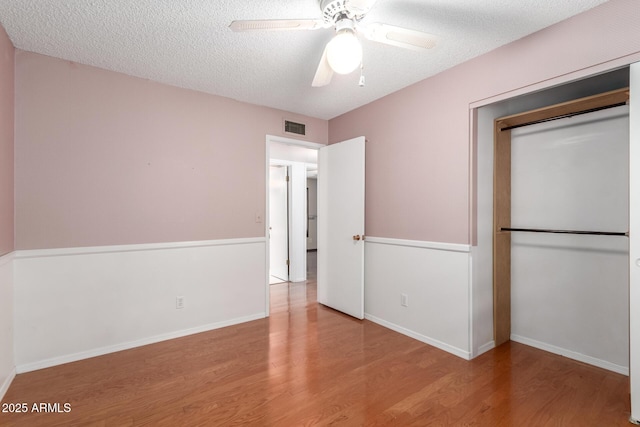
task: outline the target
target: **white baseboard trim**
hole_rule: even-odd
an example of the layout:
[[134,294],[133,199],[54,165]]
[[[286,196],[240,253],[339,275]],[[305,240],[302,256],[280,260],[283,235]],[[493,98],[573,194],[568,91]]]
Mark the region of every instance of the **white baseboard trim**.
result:
[[528,338],[513,334],[509,337],[512,341],[523,344],[556,354],[575,360],[611,371],[624,375],[629,376],[629,368],[589,356],[549,344]]
[[468,352],[437,340],[423,335],[408,329],[384,320],[372,315],[365,313],[365,319],[369,320],[394,331],[410,337],[427,344],[447,352],[464,359],[470,360],[472,355]]
[[479,356],[495,348],[495,341],[493,340],[490,341],[482,345],[478,348],[478,352],[475,356]]
[[401,239],[366,236],[365,243],[370,243],[392,245],[410,247],[431,249],[467,253],[471,251],[471,246],[467,244],[461,244],[437,242],[422,241]]
[[255,320],[261,319],[266,317],[266,313],[263,312],[252,315],[215,323],[158,335],[115,345],[98,348],[83,352],[66,355],[31,363],[18,365],[15,370],[19,374],[86,359],[120,351],[126,350],[168,340],[217,329]]
[[0,401],[2,401],[12,382],[16,375],[16,369],[14,368],[6,379],[2,385],[0,385]]
[[144,244],[118,245],[90,247],[83,247],[44,249],[24,250],[20,250],[13,253],[16,259],[34,258],[58,256],[79,255],[113,253],[159,250],[189,248],[215,246],[246,244],[257,243],[266,243],[266,237],[257,237],[253,238],[239,238],[201,241],[171,242]]

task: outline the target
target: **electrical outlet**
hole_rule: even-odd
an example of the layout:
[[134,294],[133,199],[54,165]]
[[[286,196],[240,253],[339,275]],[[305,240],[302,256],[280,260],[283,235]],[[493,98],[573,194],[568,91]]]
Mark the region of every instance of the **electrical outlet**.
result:
[[401,293],[401,305],[405,307],[408,307],[408,295],[403,293],[402,295]]
[[184,307],[184,297],[182,296],[177,296],[176,299],[176,309],[183,309]]

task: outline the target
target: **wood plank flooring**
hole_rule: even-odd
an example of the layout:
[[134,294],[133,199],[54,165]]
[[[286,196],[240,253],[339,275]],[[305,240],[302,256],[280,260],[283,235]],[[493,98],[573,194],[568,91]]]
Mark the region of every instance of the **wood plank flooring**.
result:
[[509,342],[471,361],[466,361],[365,320],[358,321],[317,304],[315,280],[311,279],[308,283],[271,285],[271,318],[260,320],[33,372],[18,375],[4,398],[3,403],[70,403],[71,413],[0,413],[0,426],[229,426],[235,425],[284,426],[338,425],[351,426],[627,426],[630,411],[627,377],[580,363],[519,344]]

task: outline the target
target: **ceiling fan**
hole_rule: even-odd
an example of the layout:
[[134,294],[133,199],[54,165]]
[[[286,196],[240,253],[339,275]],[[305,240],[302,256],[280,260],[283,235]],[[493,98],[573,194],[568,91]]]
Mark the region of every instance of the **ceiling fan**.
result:
[[[395,46],[417,50],[433,48],[436,42],[436,37],[427,33],[381,23],[364,24],[360,22],[373,6],[376,0],[320,0],[320,7],[323,18],[313,19],[255,20],[236,20],[229,25],[230,29],[237,32],[253,31],[313,30],[320,29],[335,28],[336,34],[326,45],[312,83],[313,87],[321,87],[329,84],[334,72],[341,74],[348,74],[354,71],[359,65],[362,69],[362,48],[358,38],[358,34],[369,40]],[[360,85],[364,86],[364,79],[361,74]]]

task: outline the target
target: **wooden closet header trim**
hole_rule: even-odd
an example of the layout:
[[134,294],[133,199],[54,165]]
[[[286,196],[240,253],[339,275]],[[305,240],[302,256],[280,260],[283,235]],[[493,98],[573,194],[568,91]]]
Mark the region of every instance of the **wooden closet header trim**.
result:
[[577,99],[517,114],[496,119],[496,130],[501,131],[555,119],[603,109],[626,104],[629,99],[629,87]]

